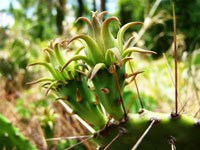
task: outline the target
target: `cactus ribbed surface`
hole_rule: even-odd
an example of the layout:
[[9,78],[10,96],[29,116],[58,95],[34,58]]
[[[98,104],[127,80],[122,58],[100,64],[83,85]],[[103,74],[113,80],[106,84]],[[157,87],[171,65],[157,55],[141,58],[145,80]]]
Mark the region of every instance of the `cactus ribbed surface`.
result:
[[0,113],[0,149],[11,150],[11,149],[22,150],[36,150],[37,148],[30,143],[14,126],[2,115]]
[[[120,27],[116,39],[109,30],[109,22],[114,21],[120,24],[120,22],[117,17],[110,17],[103,21],[103,16],[108,12],[100,12],[102,13],[93,12],[91,21],[84,17],[80,17],[78,21],[82,20],[88,24],[88,35],[78,35],[69,40],[65,40],[60,42],[50,42],[49,46],[43,50],[48,54],[51,63],[43,62],[39,62],[30,65],[42,65],[48,69],[52,76],[51,78],[43,78],[31,83],[45,82],[45,86],[47,89],[47,95],[50,89],[51,90],[68,105],[73,109],[74,113],[79,116],[95,129],[94,140],[100,145],[99,149],[122,150],[122,149],[133,150],[137,148],[140,150],[167,150],[176,148],[183,150],[198,150],[200,146],[199,142],[200,134],[200,129],[199,122],[193,118],[189,117],[184,114],[164,114],[148,111],[143,109],[137,114],[127,114],[123,101],[122,96],[124,89],[127,84],[126,79],[131,77],[133,82],[137,74],[142,72],[135,72],[131,74],[126,74],[126,62],[130,61],[131,59],[130,55],[134,52],[150,54],[155,54],[155,52],[137,47],[128,47],[132,37],[125,43],[123,37],[126,30],[132,26],[143,24],[140,22],[132,22]],[[61,47],[65,44],[69,44],[77,39],[81,42],[83,46],[77,49],[72,57],[70,58],[62,54]],[[85,55],[80,54],[80,50],[84,50]]]

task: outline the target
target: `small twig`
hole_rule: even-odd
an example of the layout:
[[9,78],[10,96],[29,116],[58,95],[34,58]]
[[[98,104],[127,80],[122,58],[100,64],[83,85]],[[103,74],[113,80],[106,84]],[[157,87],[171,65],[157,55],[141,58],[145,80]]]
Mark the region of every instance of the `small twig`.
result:
[[94,137],[94,135],[91,136],[78,143],[70,147],[65,149],[66,150],[68,150],[72,149],[85,142],[88,141]]
[[[139,89],[136,81],[136,77],[134,80],[134,84],[135,84],[138,96],[140,103],[142,109],[144,109],[144,107],[141,96],[140,95]],[[132,73],[134,73],[132,66],[130,61],[129,60],[129,65]]]
[[131,150],[136,150],[136,149],[142,141],[147,134],[149,132],[156,120],[154,118],[154,121],[153,119],[151,123],[142,135],[138,140]]
[[111,64],[114,75],[117,86],[118,91],[120,99],[119,100],[123,108],[125,121],[127,118],[127,114],[125,106],[123,100],[121,91],[118,78],[117,75],[114,65],[111,54],[110,53],[110,58],[111,62],[112,66]]

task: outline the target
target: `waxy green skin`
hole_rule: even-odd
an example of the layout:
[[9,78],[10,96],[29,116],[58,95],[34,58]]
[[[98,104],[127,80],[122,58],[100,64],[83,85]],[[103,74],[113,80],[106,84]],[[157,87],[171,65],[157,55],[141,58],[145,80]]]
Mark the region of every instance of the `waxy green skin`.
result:
[[3,150],[5,148],[6,150],[10,150],[14,148],[14,149],[19,150],[34,150],[38,149],[34,146],[15,128],[4,116],[0,114],[0,149]]
[[[98,72],[92,81],[94,85],[98,98],[100,102],[104,107],[105,109],[109,114],[111,116],[115,119],[118,120],[122,119],[124,116],[124,112],[120,103],[120,99],[117,87],[115,78],[113,73],[108,72],[106,69],[103,69]],[[116,67],[116,72],[119,80],[120,90],[122,91],[124,90],[125,82],[125,78],[124,80],[125,74],[125,65],[124,65],[120,68],[121,67]],[[105,88],[109,90],[109,92],[107,93],[102,92],[101,88]]]
[[[72,108],[75,114],[79,115],[83,120],[85,120],[97,130],[103,128],[105,125],[107,121],[106,117],[103,114],[101,110],[99,105],[95,103],[95,99],[94,94],[89,88],[86,81],[85,77],[80,77],[80,79],[78,80],[73,79],[68,81],[69,82],[65,85],[59,85],[57,89],[60,96],[63,97],[67,97],[66,103],[68,103]],[[77,101],[77,97],[76,92],[77,94],[77,88],[80,94],[80,101]]]
[[129,120],[118,125],[114,125],[108,128],[103,132],[102,132],[100,137],[97,138],[97,141],[100,141],[100,146],[106,146],[118,133],[118,129],[119,127],[123,128],[128,132],[118,138],[109,148],[109,150],[131,150],[131,149],[150,124],[152,119],[158,119],[159,121],[154,124],[148,134],[144,138],[141,143],[136,150],[170,150],[171,146],[168,141],[169,137],[172,136],[176,139],[175,146],[177,150],[199,150],[200,146],[199,140],[200,134],[200,125],[197,125],[196,122],[197,120],[193,118],[183,114],[178,119],[173,119],[170,114],[164,114],[147,111],[146,110],[141,114],[129,114]]

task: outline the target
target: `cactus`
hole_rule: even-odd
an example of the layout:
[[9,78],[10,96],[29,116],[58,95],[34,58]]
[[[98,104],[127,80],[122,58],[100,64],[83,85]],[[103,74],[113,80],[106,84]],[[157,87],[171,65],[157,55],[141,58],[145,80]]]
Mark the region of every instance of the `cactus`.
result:
[[[118,32],[116,39],[109,30],[109,25],[112,20],[120,24],[118,17],[110,17],[103,21],[103,16],[108,12],[102,12],[98,14],[97,12],[92,12],[92,21],[84,17],[80,17],[77,21],[81,20],[87,23],[88,27],[88,34],[83,36],[83,34],[76,36],[69,40],[64,40],[60,42],[50,42],[49,46],[43,50],[48,54],[51,63],[41,62],[30,64],[30,66],[35,65],[41,65],[47,68],[51,74],[53,78],[42,78],[31,83],[45,82],[44,85],[47,89],[47,94],[51,90],[62,100],[73,109],[73,113],[76,114],[92,126],[95,131],[92,135],[88,136],[83,142],[92,139],[99,144],[99,149],[122,150],[120,149],[133,150],[137,149],[161,150],[176,149],[186,150],[190,149],[195,150],[199,149],[200,124],[197,119],[179,113],[177,108],[175,113],[168,114],[164,114],[148,111],[144,109],[141,100],[141,110],[136,114],[131,114],[127,112],[123,102],[122,94],[123,94],[125,86],[130,83],[125,80],[131,77],[133,82],[136,76],[143,71],[133,72],[131,75],[126,73],[127,62],[131,60],[131,53],[136,52],[146,54],[155,54],[155,52],[137,47],[128,47],[132,37],[124,44],[124,40],[123,37],[126,30],[132,26],[143,24],[140,22],[131,22],[121,27]],[[77,49],[71,58],[66,57],[60,50],[64,44],[68,45],[72,42],[77,39],[81,42],[83,46]],[[80,52],[84,49],[85,55],[80,55]]]
[[20,133],[4,116],[0,114],[0,149],[4,149],[8,150],[12,149],[23,150],[35,150],[38,149],[34,146],[22,135]]

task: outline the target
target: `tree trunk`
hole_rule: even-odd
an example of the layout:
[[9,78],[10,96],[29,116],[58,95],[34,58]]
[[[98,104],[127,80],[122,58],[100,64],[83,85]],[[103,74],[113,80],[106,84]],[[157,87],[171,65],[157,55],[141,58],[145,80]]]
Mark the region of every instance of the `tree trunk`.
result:
[[58,34],[61,35],[62,35],[64,30],[63,23],[66,11],[66,6],[67,0],[58,0],[58,2],[56,8],[57,13],[56,18],[56,23],[58,31]]
[[101,0],[101,7],[100,5],[101,12],[106,10],[106,0]]

